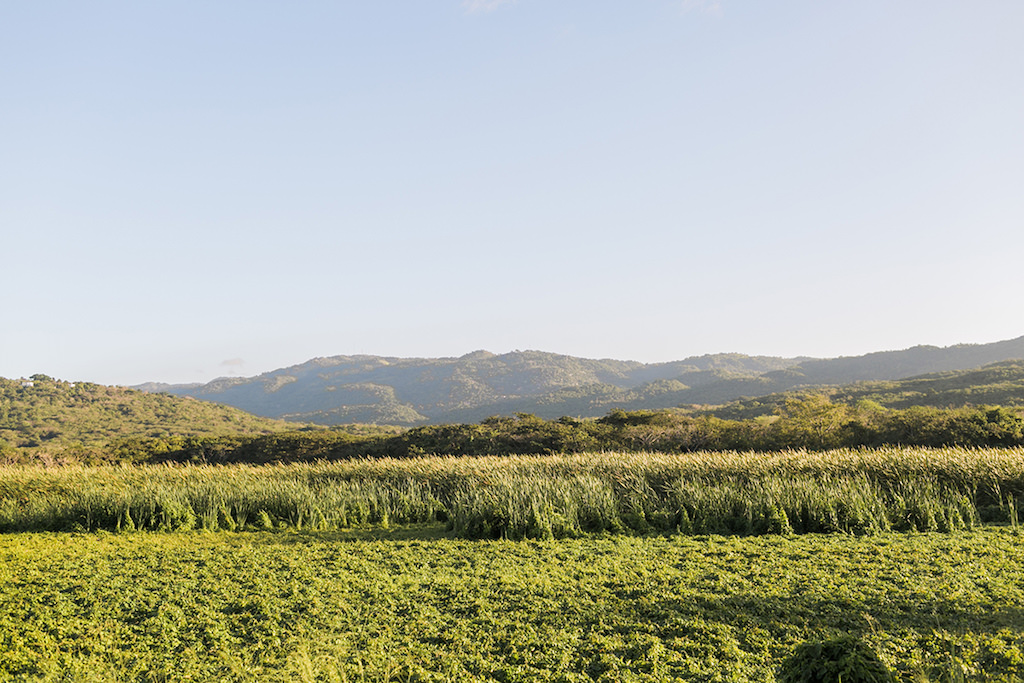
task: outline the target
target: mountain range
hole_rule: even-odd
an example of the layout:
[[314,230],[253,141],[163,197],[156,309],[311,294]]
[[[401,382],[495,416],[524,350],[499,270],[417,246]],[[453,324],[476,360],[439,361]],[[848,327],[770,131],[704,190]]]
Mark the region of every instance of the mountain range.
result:
[[325,425],[371,423],[409,426],[458,422],[476,422],[490,416],[526,412],[550,419],[563,416],[596,417],[618,408],[629,410],[717,405],[789,391],[902,380],[927,374],[964,371],[999,362],[1024,358],[1024,337],[987,344],[964,344],[946,347],[926,346],[829,359],[752,356],[735,353],[714,354],[655,364],[606,359],[596,360],[536,351],[519,351],[498,355],[480,350],[457,358],[399,358],[364,355],[323,357],[251,377],[224,377],[205,384],[174,385],[151,383],[135,387],[144,391],[167,393],[230,405],[260,416]]

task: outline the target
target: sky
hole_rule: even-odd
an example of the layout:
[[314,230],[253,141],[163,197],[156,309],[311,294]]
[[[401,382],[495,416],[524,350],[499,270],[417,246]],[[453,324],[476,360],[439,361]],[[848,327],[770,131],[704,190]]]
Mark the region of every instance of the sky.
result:
[[533,349],[586,357],[660,362],[709,353],[832,357],[929,344],[983,343],[1024,336],[1024,4],[1018,0],[709,1],[693,0],[424,0],[270,2],[259,0],[148,2],[35,0],[0,5],[0,377],[36,374],[107,384],[207,381],[225,375],[251,376],[320,356],[363,354],[424,358]]

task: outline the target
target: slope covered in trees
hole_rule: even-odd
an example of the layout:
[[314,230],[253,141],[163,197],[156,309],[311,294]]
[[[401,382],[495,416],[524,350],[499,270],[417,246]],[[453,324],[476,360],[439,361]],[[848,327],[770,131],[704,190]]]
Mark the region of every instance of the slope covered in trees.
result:
[[789,401],[803,398],[810,394],[826,396],[832,402],[853,406],[866,402],[889,408],[907,408],[917,406],[941,408],[951,408],[993,405],[1012,407],[1024,407],[1024,361],[1015,360],[996,363],[973,369],[933,373],[892,381],[861,382],[840,386],[826,386],[771,394],[756,398],[732,402],[702,412],[724,418],[745,419],[774,414]]
[[678,362],[647,365],[630,361],[594,360],[534,351],[515,352],[498,356],[481,350],[459,358],[421,359],[388,358],[373,356],[340,356],[318,359],[251,378],[223,378],[204,385],[142,385],[143,390],[161,391],[229,404],[260,415],[329,425],[356,422],[409,425],[480,420],[492,415],[527,411],[553,419],[565,414],[599,416],[612,407],[649,395],[662,395],[666,380],[673,391],[733,377],[752,377],[793,365],[798,360],[725,354],[693,358]]
[[401,458],[425,454],[486,455],[619,451],[773,450],[797,448],[817,449],[893,445],[942,446],[1024,446],[1024,418],[1019,408],[989,406],[946,408],[919,406],[890,409],[873,400],[832,401],[827,394],[787,395],[743,409],[759,413],[727,419],[704,411],[676,409],[627,411],[616,409],[597,419],[562,418],[551,420],[525,413],[491,417],[479,422],[420,426],[410,429],[347,425],[331,428],[305,426],[288,430],[289,423],[256,418],[236,410],[189,399],[86,384],[74,385],[38,376],[32,384],[0,380],[0,449],[3,461],[265,463],[387,457]]
[[175,435],[181,437],[203,437],[237,434],[257,435],[295,428],[294,424],[254,416],[232,407],[164,394],[152,394],[131,389],[80,382],[75,383],[53,379],[45,375],[35,375],[29,380],[0,379],[0,460],[12,457],[16,452],[44,454],[58,457],[66,451],[103,446],[115,440],[134,437],[159,438]]
[[[658,409],[692,405],[718,405],[746,397],[865,381],[888,382],[926,373],[966,370],[988,363],[1024,358],[1024,338],[983,345],[925,346],[837,359],[780,358],[726,354],[707,355],[670,363],[646,364],[630,361],[585,359],[536,351],[516,352],[500,355],[479,351],[457,358],[420,359],[349,356],[320,358],[250,378],[223,378],[204,385],[146,385],[141,388],[225,403],[264,416],[329,425],[363,422],[409,426],[458,422],[476,422],[491,416],[527,412],[550,420],[561,416],[598,417],[612,410]],[[1000,402],[985,399],[966,403]]]

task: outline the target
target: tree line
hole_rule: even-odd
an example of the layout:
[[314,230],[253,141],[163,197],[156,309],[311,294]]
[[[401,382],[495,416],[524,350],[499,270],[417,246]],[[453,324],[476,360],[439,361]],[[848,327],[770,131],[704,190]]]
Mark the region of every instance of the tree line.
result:
[[96,462],[129,462],[264,463],[387,457],[400,458],[431,454],[461,456],[568,453],[603,451],[651,451],[674,452],[739,450],[772,451],[791,449],[821,450],[850,447],[911,446],[941,447],[946,446],[984,447],[1024,445],[1024,416],[1019,410],[995,406],[940,409],[928,407],[888,409],[867,401],[853,406],[831,402],[822,395],[787,400],[775,415],[738,421],[674,410],[613,411],[599,419],[562,418],[550,421],[526,413],[488,418],[479,423],[422,426],[397,433],[389,429],[353,431],[329,430],[308,428],[266,435],[198,437],[125,438],[98,449],[81,449],[75,459]]

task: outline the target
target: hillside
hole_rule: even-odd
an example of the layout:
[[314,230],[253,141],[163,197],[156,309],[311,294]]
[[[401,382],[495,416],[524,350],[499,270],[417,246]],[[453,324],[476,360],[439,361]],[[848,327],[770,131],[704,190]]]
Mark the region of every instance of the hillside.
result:
[[145,385],[140,388],[224,403],[263,416],[329,425],[362,422],[403,425],[475,422],[490,416],[528,412],[548,419],[563,416],[598,417],[613,409],[656,409],[687,405],[719,405],[743,398],[824,386],[839,386],[862,381],[893,381],[928,373],[961,371],[1000,361],[1024,358],[1023,338],[983,345],[927,346],[832,359],[784,358],[723,354],[708,355],[667,363],[652,364],[608,359],[595,360],[535,351],[516,352],[500,355],[479,351],[457,358],[397,358],[361,355],[325,357],[249,378],[222,378],[203,385]]
[[407,425],[449,422],[474,422],[496,414],[531,412],[544,417],[604,415],[608,409],[662,394],[734,378],[757,378],[760,374],[793,366],[799,360],[726,354],[703,356],[670,363],[644,364],[632,361],[593,360],[536,351],[516,352],[500,355],[479,351],[458,358],[410,359],[370,356],[339,356],[320,358],[251,378],[222,378],[204,385],[144,385],[139,388],[229,404],[258,415],[327,425],[360,422]]
[[296,425],[250,415],[236,408],[165,394],[154,394],[127,388],[61,381],[42,375],[34,375],[31,380],[15,380],[0,378],[0,451],[13,447],[25,449],[58,451],[69,446],[88,446],[104,444],[114,439],[139,436],[209,436],[243,434],[265,434],[292,428]]
[[989,405],[1024,407],[1024,360],[1012,360],[989,364],[979,368],[932,373],[891,381],[860,382],[839,386],[817,385],[812,388],[774,393],[751,399],[737,401],[706,411],[719,417],[734,419],[747,419],[776,412],[787,400],[804,396],[810,391],[827,396],[832,402],[854,405],[862,401],[870,401],[885,407],[902,409],[914,406],[949,408]]

